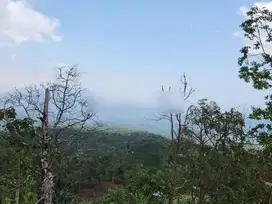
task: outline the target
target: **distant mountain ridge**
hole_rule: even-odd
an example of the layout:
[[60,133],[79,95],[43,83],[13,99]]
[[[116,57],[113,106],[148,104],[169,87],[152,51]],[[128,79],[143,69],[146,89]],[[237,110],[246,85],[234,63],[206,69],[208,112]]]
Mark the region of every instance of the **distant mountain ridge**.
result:
[[[160,121],[151,120],[154,119],[154,114],[157,113],[157,108],[143,105],[119,104],[115,104],[107,105],[103,104],[99,109],[95,117],[95,121],[96,120],[105,126],[112,129],[122,129],[128,131],[145,131],[169,137],[169,132],[170,130],[169,125],[169,121],[164,120]],[[247,128],[252,127],[259,123],[259,121],[253,120],[246,118],[246,124]],[[17,112],[19,117],[25,117],[24,111],[19,109]]]

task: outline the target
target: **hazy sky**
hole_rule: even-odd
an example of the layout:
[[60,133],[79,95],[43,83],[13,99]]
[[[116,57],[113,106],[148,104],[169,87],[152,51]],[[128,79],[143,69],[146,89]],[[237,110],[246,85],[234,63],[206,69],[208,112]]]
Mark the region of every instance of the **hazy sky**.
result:
[[92,90],[97,97],[106,103],[115,104],[132,104],[150,106],[154,105],[156,98],[155,93],[160,90],[161,85],[179,87],[179,78],[184,72],[190,76],[190,82],[196,90],[195,98],[208,98],[217,102],[223,107],[240,106],[255,104],[262,104],[263,98],[261,93],[252,89],[250,84],[246,84],[238,78],[238,70],[237,59],[239,55],[239,51],[244,42],[239,32],[239,25],[246,18],[243,14],[247,7],[251,7],[256,2],[251,0],[223,0],[191,1],[173,0],[169,1],[147,0],[79,0],[75,1],[69,0],[0,0],[0,89],[5,90],[14,85],[21,86],[32,83],[38,83],[48,80],[52,75],[54,66],[60,63],[74,64],[78,63],[83,74],[83,85]]

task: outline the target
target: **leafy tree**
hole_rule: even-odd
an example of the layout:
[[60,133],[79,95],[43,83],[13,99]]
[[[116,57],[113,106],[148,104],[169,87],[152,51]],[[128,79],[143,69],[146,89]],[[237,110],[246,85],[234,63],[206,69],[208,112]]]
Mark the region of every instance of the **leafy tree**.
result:
[[[271,169],[272,153],[272,127],[271,123],[272,119],[272,96],[271,92],[272,84],[272,57],[271,53],[272,31],[272,12],[264,7],[255,6],[247,12],[247,18],[241,25],[247,43],[241,50],[242,56],[237,60],[240,67],[240,78],[244,79],[246,82],[251,83],[255,89],[267,91],[268,95],[265,96],[265,108],[254,107],[252,112],[249,118],[258,120],[259,124],[250,131],[249,133],[257,138],[261,145],[264,145],[265,149],[263,152],[264,154],[264,160],[261,166],[262,169]],[[264,192],[262,191],[260,200],[264,200]],[[264,175],[264,181],[266,182],[270,181]],[[270,195],[271,189],[265,194]]]
[[0,196],[4,197],[6,201],[8,200],[12,201],[14,200],[16,204],[23,203],[35,203],[36,199],[36,194],[35,190],[37,186],[35,172],[33,166],[35,164],[35,160],[33,156],[37,153],[33,147],[32,138],[33,140],[33,133],[32,125],[34,121],[29,118],[17,119],[15,109],[13,108],[9,108],[5,109],[0,109],[0,122],[3,128],[0,135],[0,148],[2,152],[1,157],[1,161],[2,161],[0,170],[1,174],[0,179],[0,186],[1,192]]
[[[189,147],[187,151],[181,152],[182,159],[181,163],[185,164],[184,175],[187,180],[187,187],[191,195],[193,201],[199,203],[207,203],[208,201],[214,203],[222,203],[226,202],[233,203],[249,203],[254,201],[257,197],[257,192],[261,184],[257,186],[261,181],[260,170],[257,162],[252,161],[252,156],[244,148],[245,140],[244,127],[245,125],[243,115],[238,111],[232,108],[230,111],[222,112],[219,106],[214,102],[209,102],[206,100],[200,100],[198,105],[193,105],[188,109],[183,130],[189,140],[194,141]],[[228,197],[228,201],[223,199]],[[224,192],[225,196],[222,195]]]
[[[271,71],[272,63],[272,54],[270,49],[269,51],[269,46],[271,46],[272,36],[272,29],[271,25],[272,21],[272,12],[265,8],[258,7],[254,7],[247,12],[247,19],[241,25],[243,32],[248,44],[244,46],[241,50],[242,56],[239,58],[238,63],[241,67],[240,68],[239,76],[243,79],[248,83],[252,83],[255,89],[264,90],[271,90],[272,84],[272,75]],[[272,144],[272,139],[271,132],[272,128],[271,124],[272,116],[272,95],[270,94],[265,97],[265,108],[260,108],[254,107],[250,118],[259,120],[260,124],[255,127],[251,132],[256,135],[261,143],[261,144],[268,145]]]

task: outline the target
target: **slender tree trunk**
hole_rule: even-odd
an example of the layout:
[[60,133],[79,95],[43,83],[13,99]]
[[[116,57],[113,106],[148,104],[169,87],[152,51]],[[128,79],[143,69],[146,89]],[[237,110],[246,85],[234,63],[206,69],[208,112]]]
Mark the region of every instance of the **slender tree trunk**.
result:
[[19,204],[20,200],[20,192],[19,187],[17,190],[16,188],[15,197],[15,204]]
[[170,126],[171,130],[170,128],[171,134],[171,138],[172,144],[173,146],[174,138],[174,128],[173,119],[173,115],[174,114],[170,113]]
[[168,204],[173,204],[173,196],[171,195],[168,200]]
[[272,190],[270,193],[268,204],[272,204]]
[[[17,179],[16,183],[15,198],[14,197],[15,204],[19,204],[20,200],[20,179]],[[20,166],[21,160],[21,156],[19,156],[18,163],[17,162],[18,166],[17,167],[18,175],[20,175],[21,170]]]
[[48,161],[49,155],[49,150],[50,140],[48,132],[48,115],[49,95],[49,90],[48,87],[45,91],[45,97],[43,114],[42,123],[42,157],[41,161],[42,175],[42,191],[43,203],[46,204],[52,204],[53,202],[53,192],[54,184],[53,179],[54,177],[51,171],[50,166]]
[[200,190],[198,204],[203,204],[205,200],[205,192],[204,187],[205,186],[201,185]]

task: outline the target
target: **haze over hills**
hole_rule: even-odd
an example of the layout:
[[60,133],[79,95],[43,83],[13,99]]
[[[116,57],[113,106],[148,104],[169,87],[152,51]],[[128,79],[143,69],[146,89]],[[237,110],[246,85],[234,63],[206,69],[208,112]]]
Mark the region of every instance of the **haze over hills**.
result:
[[[169,136],[169,121],[164,120],[158,121],[152,119],[156,119],[155,118],[154,114],[158,113],[158,109],[155,107],[151,107],[142,105],[120,104],[113,105],[105,105],[103,109],[97,114],[97,118],[101,123],[113,128],[123,128],[131,130],[139,130],[151,132],[160,134],[165,136]],[[251,120],[247,118],[249,113],[249,107],[247,107],[242,110],[240,109],[245,115],[246,121],[246,127],[252,126],[258,123],[258,121]]]
[[125,128],[133,130],[140,130],[158,133],[163,134],[167,132],[168,130],[168,122],[166,121],[154,121],[154,114],[158,111],[156,110],[158,109],[144,106],[136,106],[126,105],[122,104],[124,105],[109,105],[105,106],[103,110],[99,112],[97,116],[98,120],[102,123],[110,126],[111,127],[116,127]]
[[[96,112],[95,120],[101,124],[106,128],[109,128],[122,131],[127,130],[146,131],[163,135],[169,137],[169,121],[163,120],[158,121],[153,119],[156,119],[155,114],[161,113],[162,108],[157,105],[159,104],[148,105],[144,104],[120,103],[106,103],[97,100],[89,99],[89,102],[92,107],[90,111],[94,110],[95,114]],[[172,108],[172,107],[176,108],[180,106],[184,109],[190,105],[195,104],[197,100],[192,101],[188,102],[183,108],[182,101],[177,100],[170,104],[164,103],[164,105],[167,105]],[[250,112],[250,107],[238,107],[239,110],[247,117]],[[248,127],[253,125],[258,122],[246,119],[246,126]],[[18,117],[25,117],[24,110],[18,110]],[[228,110],[228,107],[222,107],[222,111]],[[166,106],[163,109],[168,108]],[[35,119],[38,116],[34,116]]]

